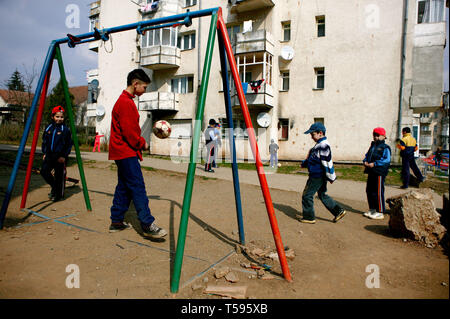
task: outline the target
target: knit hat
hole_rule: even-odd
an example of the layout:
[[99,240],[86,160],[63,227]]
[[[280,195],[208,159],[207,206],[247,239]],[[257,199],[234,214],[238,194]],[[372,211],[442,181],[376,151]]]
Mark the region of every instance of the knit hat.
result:
[[52,111],[52,115],[57,114],[55,113],[60,112],[64,113],[65,111],[63,107],[61,106],[57,106],[53,108]]
[[373,132],[374,133],[381,135],[386,136],[386,132],[384,128],[380,127],[378,127],[374,129]]

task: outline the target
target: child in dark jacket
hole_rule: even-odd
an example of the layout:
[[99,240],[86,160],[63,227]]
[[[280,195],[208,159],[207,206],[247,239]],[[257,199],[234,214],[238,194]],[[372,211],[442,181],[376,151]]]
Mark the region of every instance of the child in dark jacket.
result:
[[384,194],[385,184],[385,179],[388,173],[391,157],[391,150],[389,146],[385,144],[386,132],[384,128],[378,127],[373,130],[373,140],[369,149],[363,161],[365,167],[365,171],[368,175],[366,187],[366,191],[369,208],[368,212],[364,213],[364,216],[373,219],[383,219],[385,211],[385,198]]
[[[61,106],[57,106],[52,109],[52,113],[51,115],[52,121],[45,129],[43,136],[42,148],[43,156],[43,162],[41,170],[41,174],[46,182],[51,186],[51,191],[49,195],[49,198],[54,201],[60,200],[64,197],[65,183],[65,167],[73,144],[70,130],[64,123],[64,115],[65,111]],[[53,168],[55,172],[53,176],[52,172]]]
[[302,162],[302,167],[308,167],[309,176],[302,195],[302,201],[303,217],[300,221],[303,223],[315,224],[314,199],[315,193],[318,193],[318,197],[334,217],[333,222],[339,221],[347,212],[327,194],[327,182],[333,183],[336,179],[330,146],[325,135],[326,130],[324,124],[317,122],[311,125],[310,129],[305,132],[305,134],[311,134],[311,138],[317,143],[309,152],[307,160]]

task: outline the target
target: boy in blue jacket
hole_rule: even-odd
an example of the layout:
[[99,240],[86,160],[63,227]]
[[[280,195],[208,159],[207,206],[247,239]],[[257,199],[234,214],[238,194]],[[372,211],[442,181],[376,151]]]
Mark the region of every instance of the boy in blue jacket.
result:
[[365,168],[364,172],[368,174],[366,189],[367,198],[369,207],[369,211],[363,214],[365,216],[372,219],[383,219],[385,211],[385,198],[384,194],[385,186],[385,179],[388,174],[391,158],[391,148],[385,143],[386,133],[385,129],[381,127],[378,127],[373,130],[373,140],[363,161]]
[[[73,143],[71,137],[71,131],[64,123],[64,115],[65,111],[61,106],[57,106],[52,109],[52,113],[51,115],[52,121],[45,129],[43,136],[42,148],[43,156],[43,162],[41,170],[41,174],[46,182],[51,186],[51,192],[48,197],[53,201],[57,201],[62,199],[64,195],[65,185],[65,168]],[[53,168],[55,172],[53,176],[52,172]]]
[[311,134],[311,137],[317,144],[309,151],[307,159],[303,161],[301,167],[308,167],[309,177],[302,195],[303,218],[299,220],[304,223],[315,224],[314,199],[315,193],[318,193],[318,197],[334,217],[333,222],[339,221],[347,212],[326,193],[327,189],[327,182],[333,183],[336,179],[332,158],[330,145],[325,137],[326,127],[321,123],[316,121],[304,134]]

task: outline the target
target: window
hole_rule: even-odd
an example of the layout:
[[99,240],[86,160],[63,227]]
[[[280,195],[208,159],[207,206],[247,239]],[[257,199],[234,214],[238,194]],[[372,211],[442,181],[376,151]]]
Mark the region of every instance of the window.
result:
[[227,26],[227,31],[231,42],[234,42],[237,34],[241,32],[241,25],[234,25],[230,26]]
[[318,37],[324,37],[325,35],[325,16],[316,16],[317,34]]
[[240,75],[241,82],[248,82],[252,81],[252,72],[245,72],[245,74],[244,76],[241,72]]
[[417,142],[418,138],[418,126],[413,126],[412,135],[416,140]]
[[143,48],[160,45],[169,46],[175,47],[177,38],[177,28],[164,28],[160,29],[156,29],[147,31],[142,37],[142,42],[141,44]]
[[248,134],[245,122],[243,119],[233,119],[234,131],[234,136],[237,138],[244,139],[248,139]]
[[428,125],[421,125],[421,131],[426,132],[430,132],[431,130],[430,131],[430,126]]
[[289,21],[285,22],[282,22],[282,27],[283,33],[282,38],[283,40],[281,41],[290,41],[291,37],[291,22]]
[[278,124],[278,140],[288,140],[289,134],[289,119],[281,119],[280,117]]
[[177,45],[177,47],[181,49],[182,50],[187,50],[195,48],[195,33],[191,33],[187,34],[183,34],[178,36]]
[[324,120],[324,118],[314,118],[314,123],[319,122],[325,125]]
[[171,92],[176,93],[184,94],[193,92],[193,82],[194,84],[193,76],[183,76],[185,77],[180,77],[171,79]]
[[94,16],[90,17],[89,32],[93,32],[95,27],[96,28],[99,29],[99,21],[100,23],[99,15]]
[[430,113],[421,113],[420,117],[421,116],[423,118],[429,118],[430,117]]
[[193,6],[197,4],[197,0],[185,0],[185,7]]
[[281,91],[288,91],[289,89],[289,75],[290,75],[289,71],[282,71],[281,74]]
[[417,24],[426,23],[435,23],[444,21],[444,0],[419,0],[417,3]]
[[436,110],[434,113],[434,117],[436,120],[439,116],[439,114]]
[[325,77],[325,73],[324,68],[315,68],[316,81],[316,85],[315,89],[320,90],[324,89]]

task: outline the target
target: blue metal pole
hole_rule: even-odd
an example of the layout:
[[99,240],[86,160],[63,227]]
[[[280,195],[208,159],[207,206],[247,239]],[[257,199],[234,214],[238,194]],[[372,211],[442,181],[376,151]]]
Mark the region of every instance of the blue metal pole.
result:
[[50,65],[53,61],[55,53],[55,40],[50,44],[44,64],[37,86],[36,90],[29,113],[27,121],[25,127],[24,132],[22,136],[21,141],[13,168],[12,172],[0,212],[0,229],[2,229],[4,220],[9,204],[16,179],[21,159],[24,151],[34,115],[39,99],[42,89],[43,84]]
[[[212,8],[191,12],[189,11],[185,13],[181,14],[164,17],[142,21],[135,23],[99,30],[100,34],[110,34],[140,28],[171,22],[182,20],[186,18],[197,18],[205,16],[211,15],[218,12],[219,7],[214,7],[216,8]],[[93,37],[95,32],[84,33],[84,34],[77,35],[75,36],[81,40]],[[59,39],[55,40],[57,44],[60,44],[69,42],[69,37]]]
[[220,29],[218,31],[218,38],[220,57],[222,73],[222,78],[227,119],[228,120],[229,132],[230,153],[232,160],[232,168],[234,188],[237,217],[238,222],[240,243],[245,246],[245,239],[243,222],[241,201],[239,180],[238,169],[236,158],[236,152],[234,132],[234,127],[232,113],[230,92],[228,78],[228,71],[226,61],[226,52],[225,47],[223,43],[223,36]]

